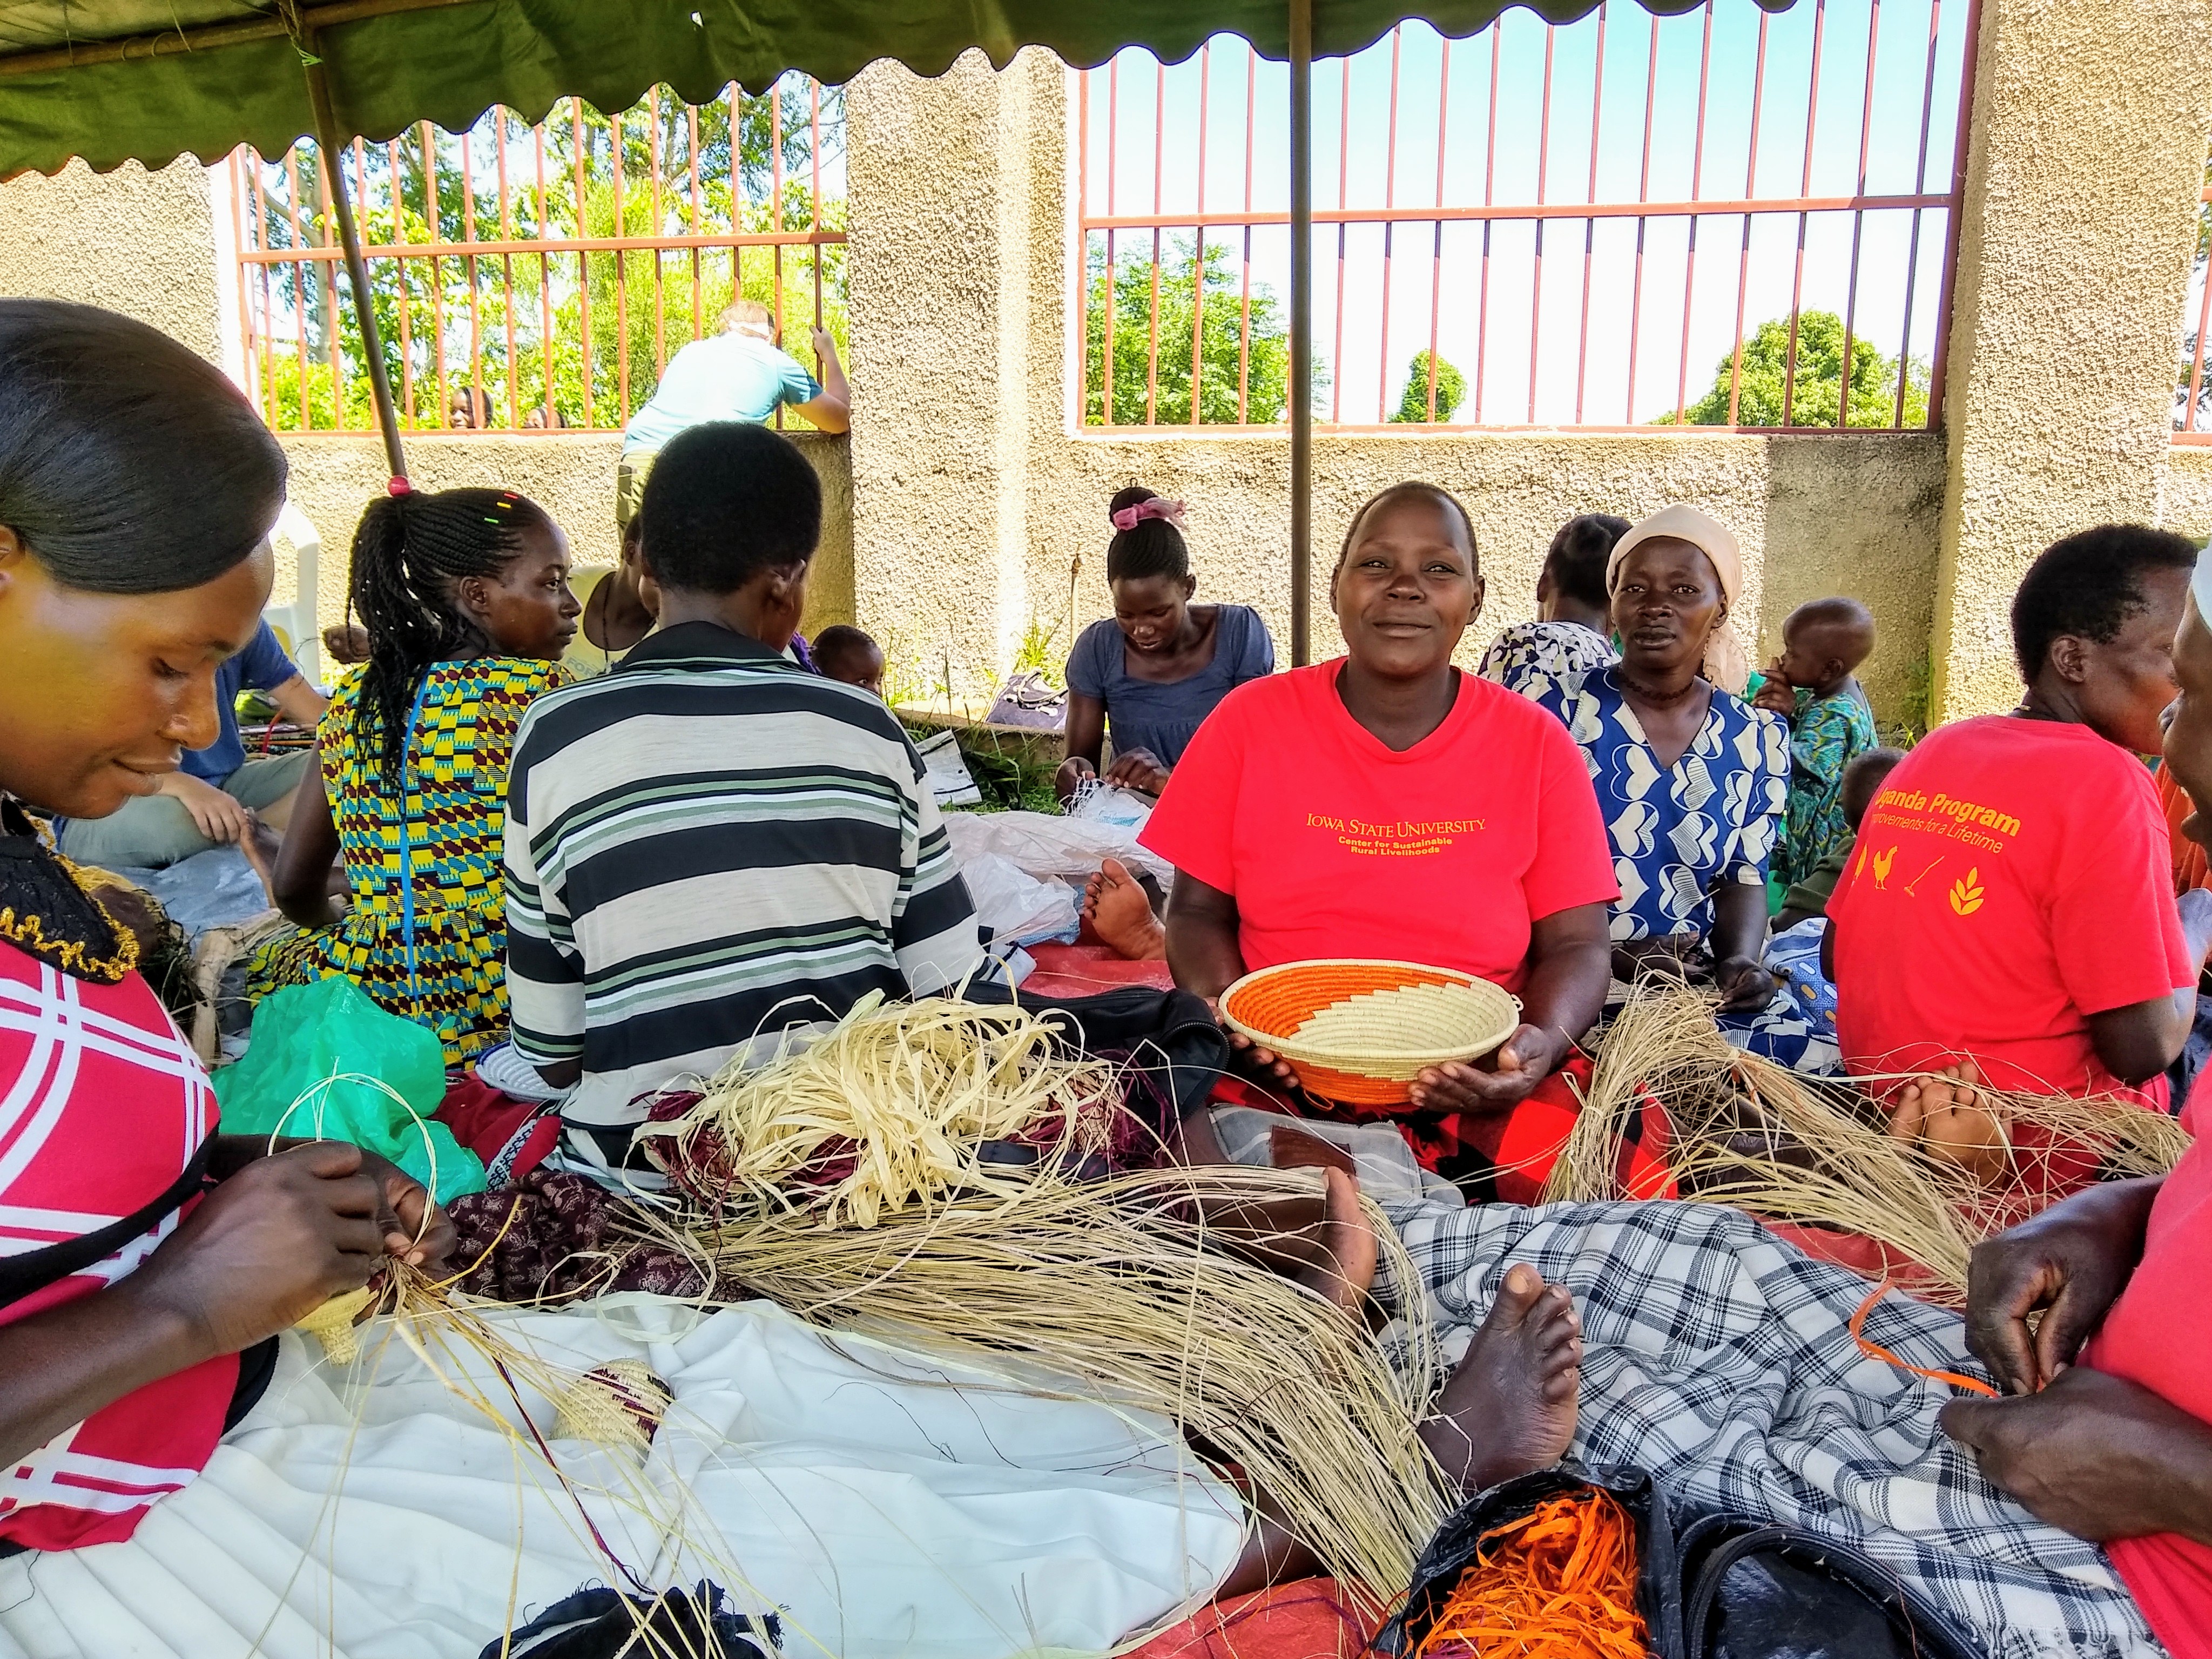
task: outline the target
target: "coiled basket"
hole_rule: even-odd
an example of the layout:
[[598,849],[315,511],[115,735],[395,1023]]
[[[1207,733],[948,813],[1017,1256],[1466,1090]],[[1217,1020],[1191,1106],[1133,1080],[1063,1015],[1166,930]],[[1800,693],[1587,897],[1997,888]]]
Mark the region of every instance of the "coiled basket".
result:
[[1424,1068],[1473,1060],[1499,1047],[1520,1024],[1520,1001],[1499,987],[1470,975],[1416,963],[1373,959],[1328,959],[1285,963],[1246,975],[1229,987],[1218,1003],[1224,1024],[1290,1063],[1305,1089],[1325,1098],[1355,1105],[1386,1106],[1405,1103],[1410,1084]]

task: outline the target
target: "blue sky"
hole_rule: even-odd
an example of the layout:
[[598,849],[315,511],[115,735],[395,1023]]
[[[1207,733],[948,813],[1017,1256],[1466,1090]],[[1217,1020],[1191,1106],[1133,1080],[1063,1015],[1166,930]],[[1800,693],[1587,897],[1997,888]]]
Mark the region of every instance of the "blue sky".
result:
[[[1659,21],[1623,4],[1557,30],[1519,9],[1480,36],[1449,44],[1418,22],[1353,58],[1315,66],[1316,207],[1382,206],[1393,191],[1391,67],[1399,58],[1394,198],[1404,208],[1439,199],[1439,95],[1447,102],[1441,184],[1446,206],[1483,203],[1520,204],[1547,202],[1666,200],[1703,198],[1851,195],[1858,186],[1863,118],[1867,194],[1946,193],[1957,128],[1966,0],[1807,0],[1768,19],[1755,171],[1747,184],[1760,14],[1748,0],[1714,0],[1701,167],[1696,156],[1700,53],[1707,13]],[[1605,422],[1642,422],[1675,405],[1679,365],[1687,357],[1686,398],[1701,395],[1733,342],[1741,286],[1745,330],[1790,310],[1799,229],[1796,214],[1754,216],[1743,283],[1744,218],[1705,217],[1692,259],[1686,217],[1647,223],[1632,404],[1628,375],[1637,270],[1635,222],[1553,220],[1545,228],[1532,414],[1531,349],[1537,229],[1528,222],[1492,225],[1483,421],[1523,423]],[[1387,338],[1384,228],[1349,228],[1316,227],[1316,352],[1334,375],[1319,415],[1371,422],[1396,407],[1409,358],[1430,344],[1432,283],[1440,292],[1435,341],[1471,383],[1460,420],[1473,420],[1485,228],[1401,223],[1389,240]],[[1201,58],[1166,68],[1135,49],[1091,74],[1088,212],[1108,213],[1109,108],[1113,108],[1114,212],[1153,211],[1157,133],[1160,211],[1194,212],[1199,200]],[[1907,273],[1911,270],[1910,350],[1925,360],[1936,337],[1946,214],[1923,210],[1913,258],[1911,211],[1869,211],[1861,219],[1854,331],[1893,356],[1905,337]],[[1243,206],[1249,49],[1227,36],[1213,42],[1206,74],[1205,199],[1211,212]],[[1253,75],[1252,205],[1280,212],[1289,204],[1288,71],[1262,60]],[[1806,222],[1802,306],[1844,312],[1850,286],[1853,215],[1814,214]],[[1253,233],[1254,277],[1288,295],[1288,232],[1279,227]],[[1577,384],[1585,269],[1589,273],[1588,359]],[[1549,143],[1541,142],[1547,36],[1552,61]],[[1820,34],[1816,117],[1807,136],[1816,27]],[[1241,258],[1243,232],[1223,228],[1211,235]],[[1933,24],[1934,94],[1922,144]],[[1121,233],[1119,246],[1149,247],[1149,233]],[[1685,283],[1694,276],[1685,352]]]

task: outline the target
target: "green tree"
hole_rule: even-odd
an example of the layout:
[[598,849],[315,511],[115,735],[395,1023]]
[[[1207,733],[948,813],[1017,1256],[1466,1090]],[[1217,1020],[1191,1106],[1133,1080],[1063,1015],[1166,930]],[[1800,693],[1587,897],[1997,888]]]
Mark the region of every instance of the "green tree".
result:
[[[1844,377],[1843,368],[1844,323],[1833,312],[1808,311],[1800,313],[1796,334],[1794,388],[1788,403],[1790,425],[1835,427]],[[1742,347],[1735,424],[1754,427],[1784,424],[1784,386],[1790,383],[1790,329],[1786,318],[1764,321]],[[1899,362],[1862,337],[1851,341],[1847,427],[1887,428],[1894,422],[1899,377]],[[1720,361],[1711,389],[1683,413],[1683,422],[1693,425],[1728,425],[1736,353]],[[1924,362],[1915,356],[1906,367],[1903,424],[1909,428],[1926,424],[1929,374]],[[1653,423],[1674,424],[1676,417],[1670,410]]]
[[[1224,246],[1211,244],[1205,250],[1202,283],[1195,237],[1171,240],[1156,269],[1147,250],[1124,254],[1111,275],[1113,424],[1142,424],[1150,401],[1154,422],[1164,425],[1189,424],[1193,408],[1194,333],[1198,333],[1197,398],[1200,423],[1277,423],[1286,417],[1289,364],[1288,324],[1273,289],[1259,283],[1251,289],[1248,338],[1241,278]],[[1110,286],[1103,249],[1094,247],[1089,262],[1085,351],[1085,423],[1106,424],[1104,375]],[[1243,413],[1239,408],[1240,366],[1248,378]],[[1158,325],[1156,339],[1152,328],[1156,278]],[[1157,349],[1157,396],[1152,397]],[[1316,386],[1326,382],[1317,368]]]
[[[1467,394],[1465,377],[1453,364],[1425,349],[1415,355],[1409,363],[1408,379],[1399,410],[1392,417],[1393,422],[1425,423],[1432,419],[1439,422],[1450,421]],[[1433,418],[1430,411],[1431,370],[1435,381],[1435,407]]]
[[[345,157],[349,188],[365,169],[361,232],[369,245],[453,242],[503,234],[495,167],[502,137],[510,148],[507,222],[519,239],[751,234],[810,228],[816,126],[809,84],[792,76],[769,94],[743,99],[734,135],[727,101],[690,110],[665,89],[613,116],[563,103],[544,123],[545,194],[541,204],[512,125],[502,134],[489,115],[471,131],[472,192],[464,188],[459,138],[434,134],[427,172],[417,132],[392,150],[375,145]],[[584,426],[587,398],[596,425],[617,424],[625,370],[631,409],[652,396],[662,360],[694,337],[690,252],[659,253],[666,278],[656,312],[653,252],[426,258],[372,260],[371,285],[388,374],[404,421],[422,428],[446,424],[448,398],[469,385],[472,335],[495,427],[506,425],[510,389],[520,415],[550,401],[568,425]],[[349,428],[369,425],[368,366],[349,288],[335,262],[270,267],[274,343],[265,389],[273,424],[289,429],[329,427],[342,400]],[[824,325],[842,345],[846,337],[845,247],[835,244],[746,250],[738,281],[727,251],[700,252],[700,323],[707,332],[737,293],[781,310],[790,348],[806,362],[818,271]],[[264,163],[259,246],[274,249],[334,240],[313,145],[303,142],[295,165]],[[825,161],[842,146],[842,92],[823,89],[818,136]],[[284,347],[289,311],[298,313],[307,362]],[[821,228],[843,228],[844,202],[823,200]],[[663,183],[657,202],[650,183],[656,157]],[[617,210],[616,134],[619,130],[622,186]],[[337,330],[338,368],[331,366],[331,328]]]

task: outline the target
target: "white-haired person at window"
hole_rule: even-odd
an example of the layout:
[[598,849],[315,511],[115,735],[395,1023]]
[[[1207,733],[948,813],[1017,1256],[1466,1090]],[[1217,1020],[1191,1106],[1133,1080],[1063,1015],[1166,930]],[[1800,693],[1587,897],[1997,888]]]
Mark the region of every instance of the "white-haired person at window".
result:
[[617,476],[617,528],[625,530],[636,512],[648,472],[658,453],[686,429],[711,422],[769,422],[784,404],[823,432],[839,434],[849,430],[849,392],[834,341],[829,331],[817,326],[811,337],[822,369],[820,380],[778,345],[771,311],[758,301],[740,299],[722,311],[717,334],[685,344],[667,363],[653,397],[634,416],[626,429]]

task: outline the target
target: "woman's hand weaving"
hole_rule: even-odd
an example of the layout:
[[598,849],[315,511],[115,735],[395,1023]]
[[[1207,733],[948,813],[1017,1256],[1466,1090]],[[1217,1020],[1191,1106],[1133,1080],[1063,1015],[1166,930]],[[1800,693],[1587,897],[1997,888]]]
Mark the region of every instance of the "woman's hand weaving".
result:
[[1523,1023],[1492,1055],[1489,1065],[1451,1063],[1422,1071],[1409,1092],[1412,1103],[1425,1111],[1502,1113],[1522,1101],[1564,1060],[1570,1045],[1559,1033]]
[[2138,1384],[2087,1369],[2072,1369],[2035,1396],[1992,1401],[1959,1400],[1942,1408],[1943,1431],[1976,1451],[1984,1474],[2039,1519],[2094,1542],[2168,1532],[2212,1542],[2212,1427]]
[[292,1325],[332,1297],[363,1286],[386,1252],[378,1216],[386,1201],[359,1147],[327,1140],[302,1146],[256,1160],[219,1185],[114,1292],[180,1318],[208,1355],[238,1352]]
[[389,1255],[435,1271],[445,1264],[457,1241],[453,1225],[420,1182],[380,1154],[362,1151],[362,1171],[378,1182],[384,1204],[377,1220],[383,1231],[385,1249]]
[[[2026,1395],[2047,1387],[2067,1370],[2124,1287],[2142,1256],[2147,1220],[2160,1181],[2140,1180],[2094,1186],[1975,1248],[1970,1261],[1966,1318],[1968,1345],[2008,1393]],[[2039,1312],[2041,1322],[2031,1330],[2028,1316]]]

